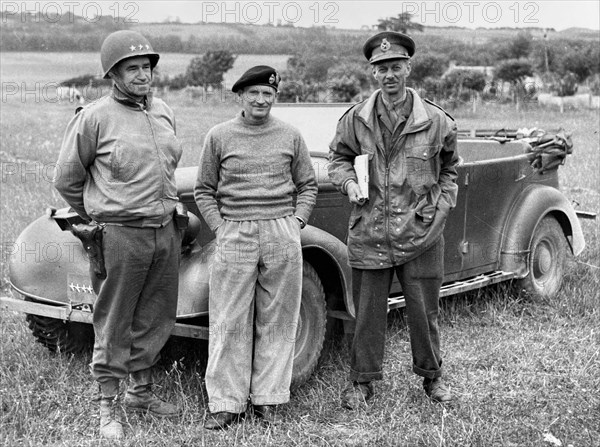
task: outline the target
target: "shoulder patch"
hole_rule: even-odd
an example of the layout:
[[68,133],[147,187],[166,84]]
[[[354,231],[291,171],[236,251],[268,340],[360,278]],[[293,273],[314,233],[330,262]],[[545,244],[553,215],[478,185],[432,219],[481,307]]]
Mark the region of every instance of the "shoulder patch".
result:
[[437,104],[428,99],[424,98],[424,101],[429,104],[439,109],[440,110],[447,116],[452,120],[455,121],[455,120],[447,111]]

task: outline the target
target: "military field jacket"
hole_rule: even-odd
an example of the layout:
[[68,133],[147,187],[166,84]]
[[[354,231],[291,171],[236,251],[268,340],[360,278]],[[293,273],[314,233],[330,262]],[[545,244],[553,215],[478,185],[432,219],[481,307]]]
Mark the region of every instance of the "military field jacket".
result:
[[183,151],[176,139],[174,113],[162,100],[149,98],[145,108],[130,100],[117,90],[112,96],[106,96],[83,108],[68,124],[62,144],[55,175],[55,187],[71,207],[82,217],[100,222],[146,227],[157,227],[169,222],[178,199],[174,173]]
[[345,195],[348,183],[357,179],[353,166],[355,156],[366,154],[369,158],[369,199],[363,206],[355,205],[350,215],[347,244],[351,267],[366,269],[387,268],[402,264],[418,255],[438,240],[443,231],[448,213],[455,206],[458,188],[456,184],[458,157],[456,146],[456,125],[453,119],[437,106],[421,99],[413,89],[408,90],[413,96],[413,107],[404,127],[396,131],[392,136],[389,147],[385,147],[376,104],[380,90],[373,93],[370,98],[352,107],[338,122],[336,134],[330,146],[328,173],[335,186]]

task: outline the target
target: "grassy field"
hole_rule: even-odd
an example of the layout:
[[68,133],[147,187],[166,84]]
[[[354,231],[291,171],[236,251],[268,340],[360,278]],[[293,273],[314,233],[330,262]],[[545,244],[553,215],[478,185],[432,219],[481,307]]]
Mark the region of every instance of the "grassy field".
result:
[[[348,370],[346,346],[339,341],[326,357],[316,375],[293,395],[291,403],[284,408],[285,424],[270,431],[250,419],[226,432],[212,433],[201,428],[207,401],[202,385],[203,361],[191,356],[181,364],[162,366],[161,393],[186,409],[180,421],[163,421],[135,416],[129,418],[124,446],[392,446],[597,446],[600,439],[600,269],[600,238],[598,221],[582,221],[587,247],[583,254],[571,263],[563,287],[556,300],[542,300],[517,294],[507,286],[491,288],[443,300],[442,324],[444,362],[449,383],[458,400],[447,406],[432,404],[424,396],[418,379],[410,370],[410,346],[403,312],[397,310],[389,315],[384,380],[377,384],[377,394],[369,410],[352,412],[340,409],[339,400]],[[67,358],[50,354],[33,340],[22,315],[4,311],[0,315],[0,444],[4,446],[85,446],[110,445],[98,439],[96,403],[92,401],[95,390],[88,373],[89,355]],[[6,250],[24,226],[42,213],[45,207],[64,204],[51,187],[51,165],[55,161],[65,125],[73,113],[74,105],[10,99],[3,101],[0,113],[0,159],[2,166],[0,205],[1,254],[0,293],[7,294]],[[562,127],[573,132],[574,151],[560,171],[563,192],[584,210],[600,210],[599,112],[577,111],[561,114],[532,107],[517,113],[511,107],[487,104],[474,116],[468,108],[452,111],[461,128],[538,127],[548,129]],[[175,111],[185,154],[182,165],[193,165],[207,129],[235,114],[235,104],[216,100],[201,102],[175,94],[166,98]],[[2,54],[3,79],[6,67]]]

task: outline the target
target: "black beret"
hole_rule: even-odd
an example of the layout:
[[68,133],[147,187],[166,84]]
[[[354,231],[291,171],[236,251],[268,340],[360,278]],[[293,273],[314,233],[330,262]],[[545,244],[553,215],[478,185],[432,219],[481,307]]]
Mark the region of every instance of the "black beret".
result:
[[280,79],[278,72],[274,68],[263,65],[250,68],[233,84],[232,91],[235,93],[245,87],[253,85],[263,85],[273,87],[277,92]]
[[385,60],[396,59],[409,59],[415,54],[415,43],[409,36],[395,31],[384,31],[368,39],[363,46],[363,52],[366,58],[372,64]]

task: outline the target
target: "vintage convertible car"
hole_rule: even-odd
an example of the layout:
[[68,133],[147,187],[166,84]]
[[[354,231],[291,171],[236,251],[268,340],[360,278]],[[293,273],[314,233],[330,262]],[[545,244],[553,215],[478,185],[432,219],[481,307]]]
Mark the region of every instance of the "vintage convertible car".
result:
[[[459,142],[458,203],[450,215],[445,232],[445,279],[440,295],[446,296],[509,280],[529,292],[551,297],[556,294],[561,284],[567,253],[577,255],[584,249],[584,240],[577,214],[558,187],[558,168],[571,148],[569,138],[561,133],[548,135],[535,131],[461,132]],[[329,181],[326,170],[328,143],[332,140],[337,120],[349,105],[282,105],[273,108],[274,114],[295,125],[302,131],[310,149],[319,185],[317,203],[308,226],[301,231],[304,261],[302,301],[293,376],[294,386],[302,383],[313,373],[322,350],[328,322],[342,320],[346,330],[351,331],[354,312],[351,296],[351,273],[348,263],[345,243],[351,206]],[[25,312],[33,335],[49,349],[65,352],[76,352],[89,345],[93,333],[90,326],[95,297],[89,278],[89,262],[80,242],[67,228],[79,219],[68,209],[51,209],[24,229],[17,242],[18,247],[45,246],[45,256],[37,258],[28,255],[25,249],[10,258],[10,279],[14,297],[2,299],[2,308]],[[180,200],[190,209],[190,224],[183,239],[178,311],[178,319],[173,336],[208,339],[208,267],[215,252],[214,237],[198,213],[193,197],[196,167],[178,168],[177,179]],[[389,299],[390,310],[404,305],[400,284],[394,283]]]

